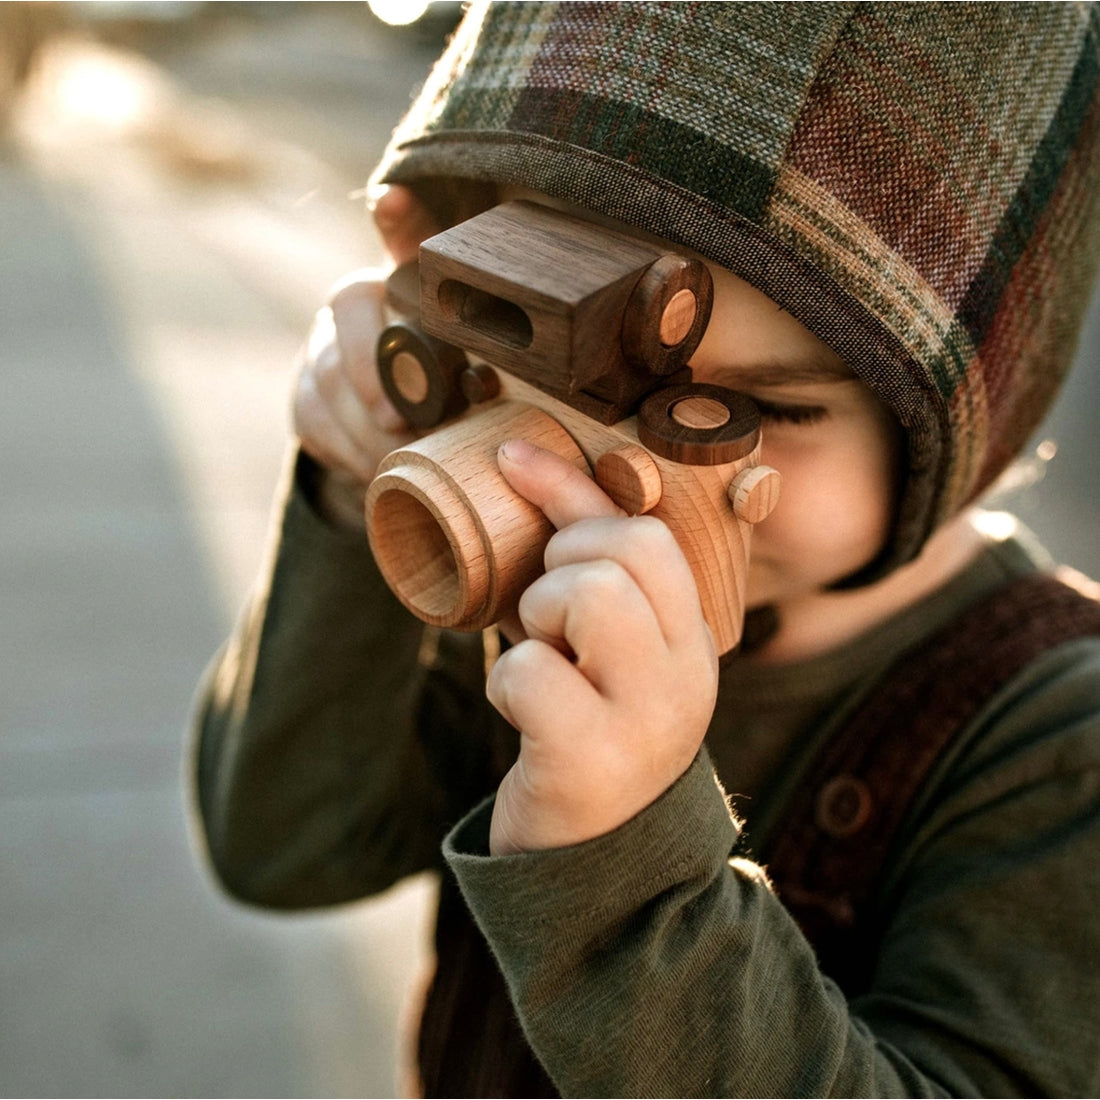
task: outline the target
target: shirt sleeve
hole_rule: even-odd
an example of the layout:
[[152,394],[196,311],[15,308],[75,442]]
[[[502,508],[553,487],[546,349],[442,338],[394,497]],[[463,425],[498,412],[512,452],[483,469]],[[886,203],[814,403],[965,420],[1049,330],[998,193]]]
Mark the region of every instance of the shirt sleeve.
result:
[[907,832],[878,897],[885,923],[870,993],[850,1002],[819,968],[813,951],[772,890],[762,867],[729,856],[738,831],[704,753],[667,793],[618,831],[574,847],[502,857],[486,854],[491,802],[481,806],[449,835],[444,849],[469,904],[496,955],[531,1044],[564,1096],[768,1096],[1095,1095],[1100,1076],[1096,1046],[1100,937],[1096,900],[1100,895],[1100,729],[1096,646],[1085,656],[1076,644],[1043,661],[992,706],[945,765]]
[[365,534],[337,529],[317,516],[302,490],[302,466],[310,460],[301,456],[289,481],[271,560],[237,629],[208,670],[196,707],[192,777],[198,835],[220,884],[241,900],[268,907],[314,907],[356,899],[386,888],[404,876],[440,864],[440,842],[449,825],[487,789],[471,780],[488,749],[478,727],[485,722],[480,637],[442,638],[431,661],[419,660],[425,631],[390,592],[373,561]]

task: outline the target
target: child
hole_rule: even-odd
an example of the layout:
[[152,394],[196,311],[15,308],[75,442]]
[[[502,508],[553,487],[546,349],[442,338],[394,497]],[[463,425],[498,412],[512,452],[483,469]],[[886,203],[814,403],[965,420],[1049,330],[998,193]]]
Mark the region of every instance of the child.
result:
[[715,275],[715,308],[692,375],[749,393],[764,414],[764,460],[783,474],[781,505],[756,531],[748,576],[749,607],[772,628],[719,665],[684,558],[659,521],[624,516],[587,477],[517,439],[500,449],[501,472],[559,530],[486,684],[480,636],[426,633],[386,589],[363,538],[358,503],[379,459],[407,436],[371,372],[378,287],[350,280],[316,328],[295,397],[300,449],[271,575],[212,674],[200,719],[197,794],[214,867],[237,897],[272,907],[324,906],[368,895],[429,866],[442,872],[435,984],[425,1006],[419,1061],[428,1095],[1094,1095],[1099,1087],[1100,651],[1090,607],[1033,589],[1044,559],[1020,536],[993,536],[970,506],[1027,442],[1069,362],[1097,256],[1097,12],[1074,5],[530,4],[473,7],[385,158],[376,220],[398,262],[427,234],[499,198],[522,192],[635,226],[704,256]]

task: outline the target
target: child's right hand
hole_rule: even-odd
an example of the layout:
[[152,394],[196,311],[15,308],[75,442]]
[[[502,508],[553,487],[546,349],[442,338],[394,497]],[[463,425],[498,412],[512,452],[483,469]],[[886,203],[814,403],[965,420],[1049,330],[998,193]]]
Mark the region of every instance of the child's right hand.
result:
[[[337,285],[327,306],[318,312],[299,365],[292,401],[293,425],[304,451],[317,461],[326,472],[319,490],[319,503],[332,519],[345,517],[361,525],[362,493],[384,455],[412,439],[408,426],[386,398],[378,378],[375,361],[377,337],[382,326],[385,271],[364,269],[350,274]],[[406,188],[391,187],[378,198],[373,216],[384,247],[396,266],[415,258],[420,242],[437,231],[425,209]]]
[[520,732],[520,756],[499,787],[490,830],[490,852],[497,855],[576,844],[614,830],[653,802],[687,770],[702,744],[716,700],[718,659],[689,565],[668,528],[656,518],[626,516],[591,479],[566,460],[528,444],[510,441],[501,450],[498,464],[512,488],[541,509],[557,530],[545,550],[546,572],[527,589],[519,603],[519,619],[526,637],[498,658],[487,682],[488,699]]

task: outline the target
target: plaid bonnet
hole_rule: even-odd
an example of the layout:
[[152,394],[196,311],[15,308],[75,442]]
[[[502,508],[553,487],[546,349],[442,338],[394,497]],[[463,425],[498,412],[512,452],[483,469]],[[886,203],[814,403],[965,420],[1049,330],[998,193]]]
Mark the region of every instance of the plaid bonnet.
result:
[[1035,431],[1071,361],[1098,253],[1100,16],[1091,5],[1063,3],[567,3],[473,5],[391,143],[373,181],[410,183],[427,199],[440,179],[523,185],[631,224],[694,250],[756,286],[833,348],[895,413],[906,434],[909,458],[892,539],[877,567],[888,569],[913,557],[936,526],[983,492]]

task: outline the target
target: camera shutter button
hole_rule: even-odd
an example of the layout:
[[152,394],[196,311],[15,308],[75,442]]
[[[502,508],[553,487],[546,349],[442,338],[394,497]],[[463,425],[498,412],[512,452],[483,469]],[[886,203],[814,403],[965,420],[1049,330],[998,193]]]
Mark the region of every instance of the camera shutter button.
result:
[[702,383],[689,383],[659,389],[648,395],[637,412],[637,431],[639,442],[654,454],[671,461],[695,465],[720,465],[748,457],[757,446],[760,436],[760,414],[754,403],[744,395],[720,386]]

